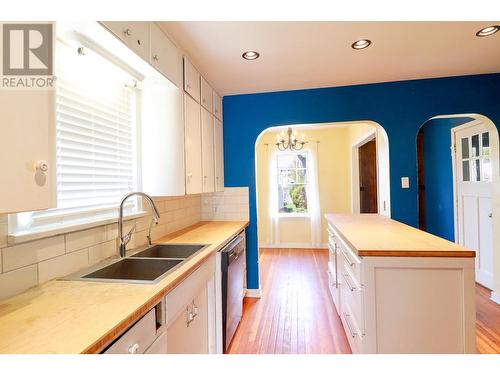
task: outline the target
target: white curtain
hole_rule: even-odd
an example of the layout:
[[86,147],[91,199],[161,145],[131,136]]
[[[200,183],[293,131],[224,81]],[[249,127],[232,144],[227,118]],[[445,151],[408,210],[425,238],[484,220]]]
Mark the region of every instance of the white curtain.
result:
[[318,154],[319,142],[311,142],[306,145],[305,148],[308,152],[309,157],[308,160],[309,165],[307,166],[308,170],[308,190],[307,194],[308,200],[308,212],[310,216],[311,245],[314,247],[321,247],[322,238],[321,215],[321,211],[319,195],[318,168]]
[[277,179],[277,152],[276,148],[269,145],[267,145],[267,159],[269,162],[268,169],[269,167],[269,185],[268,218],[269,222],[268,235],[268,243],[271,244],[276,245],[280,243],[279,217]]

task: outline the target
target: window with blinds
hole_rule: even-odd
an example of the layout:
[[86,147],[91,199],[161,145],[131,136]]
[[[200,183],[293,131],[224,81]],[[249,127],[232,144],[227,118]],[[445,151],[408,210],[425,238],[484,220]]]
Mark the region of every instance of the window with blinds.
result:
[[[57,41],[56,68],[57,83],[56,90],[56,159],[57,209],[49,210],[32,214],[31,225],[41,225],[67,221],[82,220],[89,217],[102,216],[116,214],[120,199],[127,193],[137,189],[136,104],[136,91],[134,78],[113,62],[94,52],[91,48],[72,45]],[[126,209],[130,212],[136,209],[136,202],[131,201]]]

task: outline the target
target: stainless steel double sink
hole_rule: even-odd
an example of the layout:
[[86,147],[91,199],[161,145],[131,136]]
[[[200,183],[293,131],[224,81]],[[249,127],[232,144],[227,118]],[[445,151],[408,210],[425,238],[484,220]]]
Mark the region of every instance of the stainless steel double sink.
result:
[[90,281],[113,282],[141,283],[152,284],[156,283],[179,267],[183,262],[189,259],[208,246],[207,244],[159,244],[139,251],[128,257],[104,262],[97,265],[89,269],[83,270],[62,279],[65,280],[73,280]]

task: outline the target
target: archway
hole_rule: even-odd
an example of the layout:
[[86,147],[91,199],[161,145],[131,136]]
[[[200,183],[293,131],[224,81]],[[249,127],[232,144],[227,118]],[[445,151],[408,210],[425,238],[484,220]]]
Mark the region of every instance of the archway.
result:
[[[500,182],[499,163],[499,139],[497,127],[489,118],[476,114],[434,116],[424,123],[419,130],[417,137],[417,147],[419,199],[419,224],[420,228],[438,236],[476,250],[476,281],[489,289],[494,290],[495,281],[500,275],[500,239],[497,234],[500,230],[496,217],[498,209],[498,194]],[[493,291],[492,298],[496,301],[498,297]]]

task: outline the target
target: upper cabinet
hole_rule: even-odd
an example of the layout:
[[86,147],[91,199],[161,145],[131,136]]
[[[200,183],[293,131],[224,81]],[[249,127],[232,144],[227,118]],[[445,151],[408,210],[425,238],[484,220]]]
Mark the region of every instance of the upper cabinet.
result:
[[223,126],[221,121],[215,118],[214,125],[214,138],[215,174],[215,191],[224,191],[224,166],[223,143]]
[[199,104],[194,101],[188,94],[184,95],[185,125],[185,156],[186,178],[186,194],[198,194],[203,192],[202,179],[202,146],[201,123],[201,112]]
[[184,57],[184,89],[196,102],[200,103],[200,95],[201,97],[200,88],[200,74],[187,58],[188,57]]
[[214,90],[213,93],[213,113],[216,118],[220,120],[222,120],[222,99],[220,95],[218,95]]
[[213,113],[213,89],[203,77],[201,77],[201,105],[211,113]]
[[144,59],[144,60],[149,61],[150,57],[150,22],[132,22],[128,21],[124,22],[117,22],[114,21],[110,22],[103,22],[104,25],[127,45],[131,49]]
[[202,132],[202,161],[203,183],[203,192],[214,192],[214,176],[215,172],[214,167],[214,118],[210,112],[204,108],[202,108],[201,124]]
[[2,119],[2,135],[0,139],[0,159],[3,165],[2,176],[2,185],[0,189],[0,213],[8,213],[38,210],[50,208],[54,206],[55,172],[55,144],[54,140],[55,128],[55,113],[54,90],[1,90],[0,96]]
[[179,56],[177,48],[175,46],[155,23],[151,23],[151,55],[150,53],[151,64],[177,86],[179,86],[179,78],[180,74],[179,63]]

